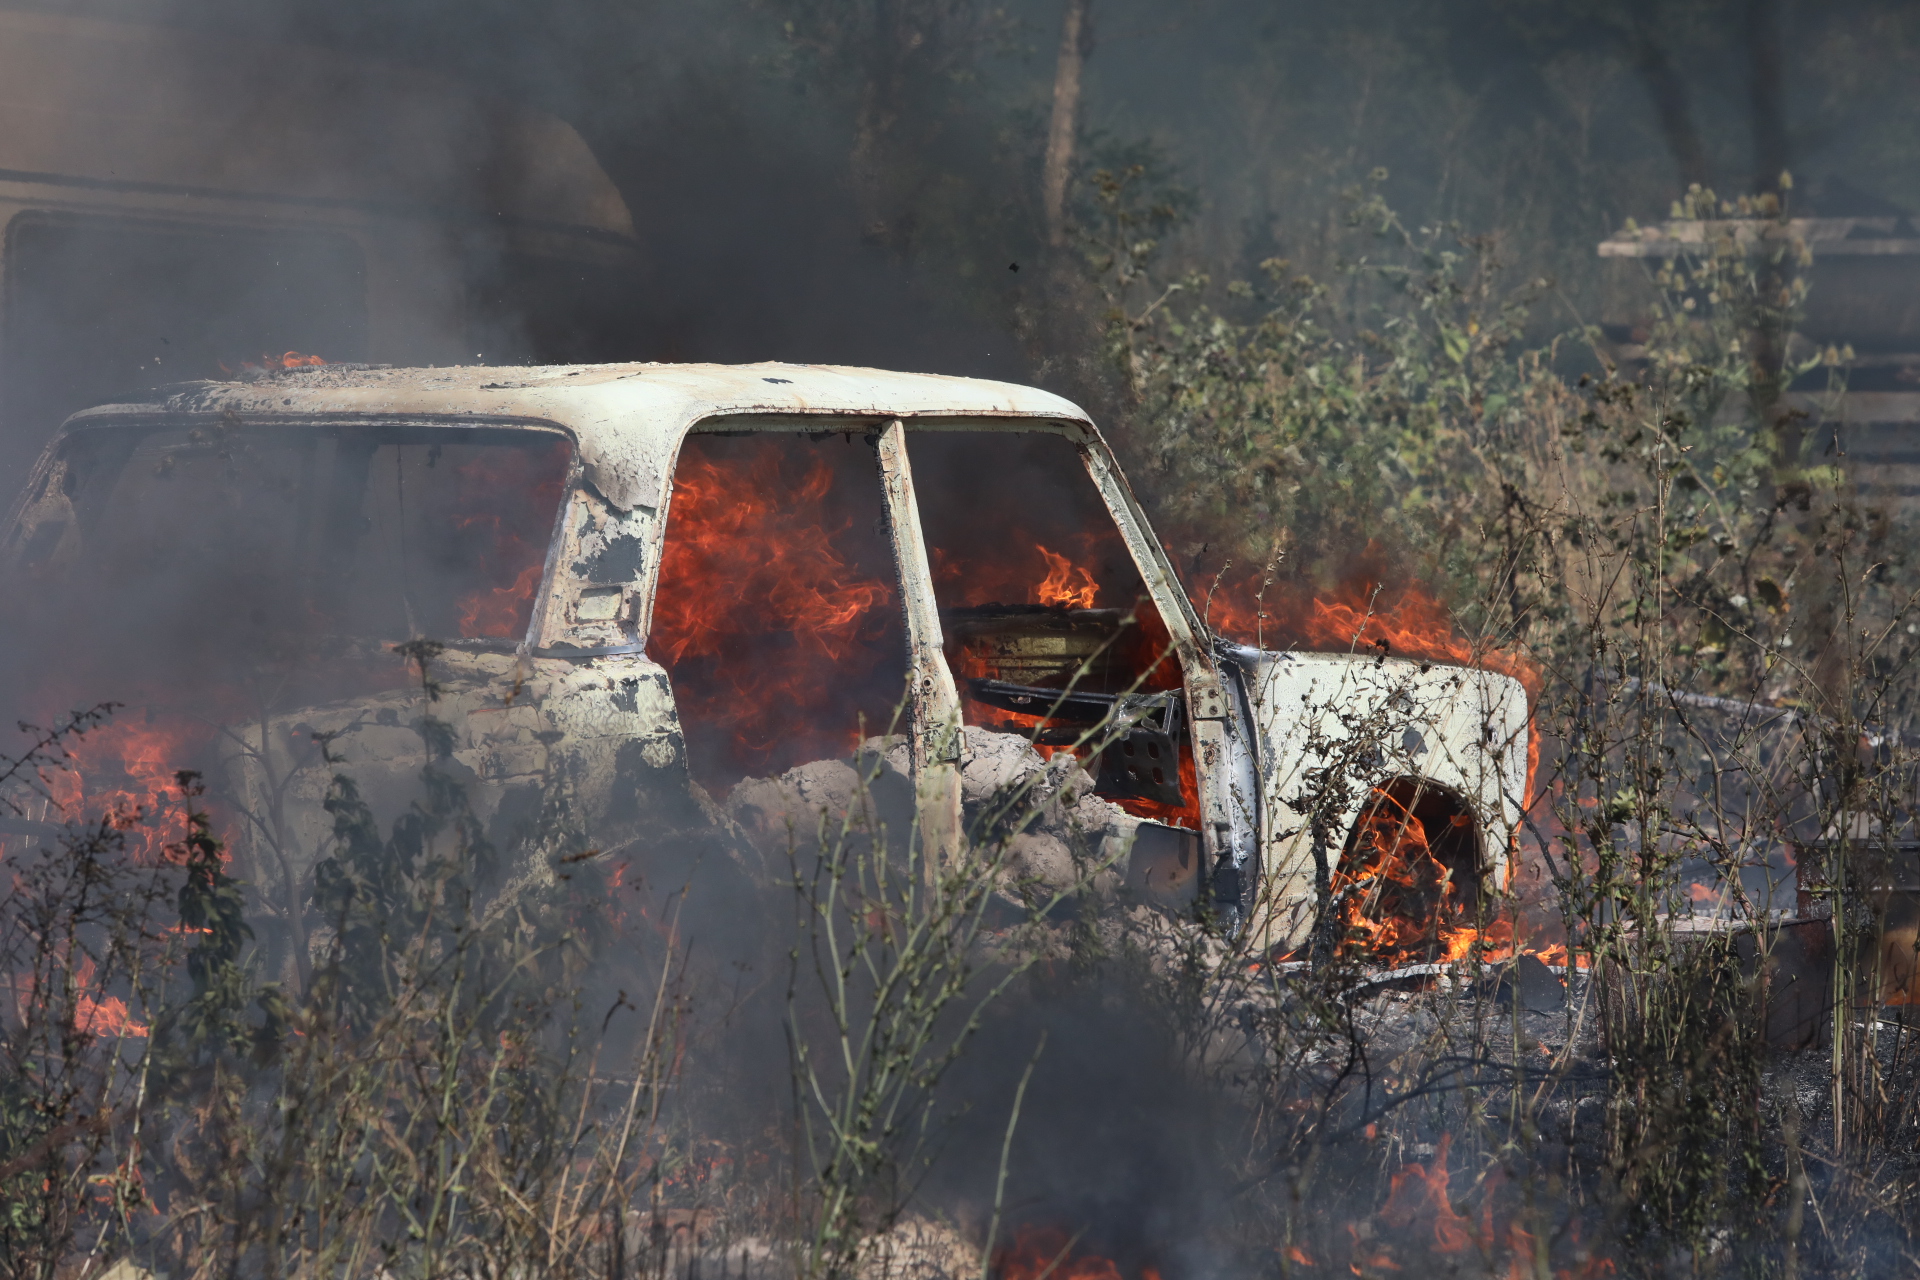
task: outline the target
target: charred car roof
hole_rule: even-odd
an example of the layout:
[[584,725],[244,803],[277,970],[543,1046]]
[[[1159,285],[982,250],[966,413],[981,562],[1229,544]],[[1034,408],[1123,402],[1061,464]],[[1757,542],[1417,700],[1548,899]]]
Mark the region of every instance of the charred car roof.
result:
[[1028,387],[968,378],[835,366],[770,363],[739,365],[629,363],[608,365],[393,368],[342,365],[301,368],[233,382],[190,382],[161,388],[150,403],[102,406],[76,415],[68,425],[81,428],[96,420],[155,413],[236,414],[253,419],[289,416],[522,419],[557,424],[576,436],[586,477],[608,502],[624,510],[659,504],[682,436],[700,421],[721,416],[933,417],[1035,419],[1092,429],[1086,413],[1065,399]]

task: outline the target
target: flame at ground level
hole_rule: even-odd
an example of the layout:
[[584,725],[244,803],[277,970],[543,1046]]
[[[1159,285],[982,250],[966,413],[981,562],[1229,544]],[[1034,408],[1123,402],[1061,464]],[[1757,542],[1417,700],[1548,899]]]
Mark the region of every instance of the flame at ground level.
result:
[[[72,1011],[74,1030],[81,1034],[109,1037],[143,1038],[149,1035],[148,1025],[133,1020],[124,998],[94,992],[96,965],[92,958],[82,955],[72,974],[74,989]],[[22,993],[22,1001],[29,1001],[35,998],[31,993]]]
[[185,840],[188,828],[185,813],[178,804],[178,770],[195,767],[219,732],[210,722],[182,714],[136,717],[124,715],[69,739],[67,769],[47,772],[48,791],[55,807],[46,817],[55,822],[94,821],[110,817],[126,836],[128,849],[138,863],[156,865],[167,858],[169,848]]
[[[330,362],[320,356],[289,350],[277,355],[262,353],[258,363],[246,359],[240,362],[240,371],[283,370],[327,366]],[[222,373],[231,375],[237,372],[223,362],[217,362]]]
[[1388,1233],[1368,1233],[1351,1224],[1348,1229],[1353,1251],[1352,1272],[1409,1270],[1413,1252],[1452,1257],[1473,1252],[1484,1264],[1473,1273],[1524,1280],[1550,1275],[1556,1280],[1595,1280],[1615,1274],[1614,1262],[1603,1257],[1582,1254],[1577,1227],[1559,1243],[1575,1254],[1575,1266],[1551,1267],[1543,1238],[1530,1229],[1511,1204],[1502,1205],[1509,1184],[1503,1167],[1497,1161],[1477,1179],[1464,1169],[1462,1193],[1480,1198],[1478,1216],[1462,1212],[1453,1195],[1454,1174],[1449,1168],[1454,1135],[1442,1133],[1429,1162],[1409,1161],[1391,1175],[1388,1198],[1376,1217]]
[[1028,1226],[1017,1231],[1013,1243],[994,1253],[993,1274],[996,1280],[1087,1280],[1161,1280],[1159,1271],[1149,1263],[1130,1273],[1112,1259],[1079,1249],[1079,1239],[1057,1226]]

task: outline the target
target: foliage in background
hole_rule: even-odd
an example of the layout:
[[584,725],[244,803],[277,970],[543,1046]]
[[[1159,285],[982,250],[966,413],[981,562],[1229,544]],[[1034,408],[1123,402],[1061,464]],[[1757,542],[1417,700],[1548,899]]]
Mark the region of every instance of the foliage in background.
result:
[[[1533,307],[1549,286],[1541,279],[1514,288],[1504,275],[1494,240],[1468,238],[1456,228],[1407,228],[1370,188],[1356,193],[1348,219],[1350,250],[1332,283],[1315,280],[1280,258],[1263,262],[1259,281],[1231,281],[1226,308],[1202,300],[1205,276],[1160,283],[1140,252],[1121,269],[1110,255],[1094,260],[1110,282],[1110,344],[1136,397],[1130,415],[1136,448],[1151,458],[1150,482],[1167,536],[1192,555],[1204,541],[1221,558],[1257,569],[1289,548],[1299,581],[1330,588],[1369,542],[1420,555],[1420,567],[1402,570],[1403,579],[1462,573],[1461,556],[1489,490],[1500,492],[1500,445],[1562,390],[1548,352],[1524,350],[1523,339]],[[1137,169],[1101,180],[1103,221],[1117,230],[1141,218],[1128,207]]]

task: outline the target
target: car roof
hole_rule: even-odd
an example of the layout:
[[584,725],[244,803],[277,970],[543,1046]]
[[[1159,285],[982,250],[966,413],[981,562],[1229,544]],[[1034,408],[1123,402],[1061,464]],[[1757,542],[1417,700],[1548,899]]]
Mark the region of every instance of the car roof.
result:
[[682,436],[701,421],[721,416],[926,417],[1037,419],[1092,431],[1087,413],[1065,399],[1034,388],[969,378],[835,366],[782,363],[734,365],[631,363],[563,366],[474,366],[399,368],[340,365],[299,368],[236,381],[183,383],[160,389],[149,403],[100,406],[69,418],[69,428],[130,414],[230,412],[251,418],[286,418],[290,415],[515,418],[553,422],[575,434],[587,478],[607,501],[624,510],[659,503]]

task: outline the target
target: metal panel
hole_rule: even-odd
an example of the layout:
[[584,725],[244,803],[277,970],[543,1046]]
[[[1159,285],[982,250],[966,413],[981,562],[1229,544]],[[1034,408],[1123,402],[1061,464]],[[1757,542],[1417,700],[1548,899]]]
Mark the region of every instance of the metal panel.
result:
[[939,613],[907,455],[904,422],[894,418],[874,441],[908,629],[912,727],[910,757],[917,797],[923,863],[931,890],[938,872],[958,856],[963,844],[961,811],[962,715],[956,684],[946,662]]

